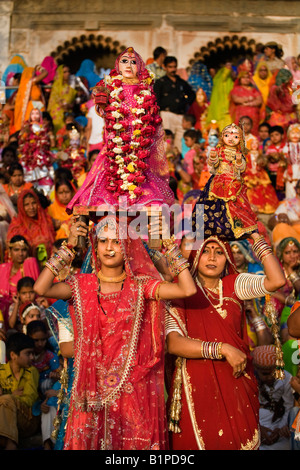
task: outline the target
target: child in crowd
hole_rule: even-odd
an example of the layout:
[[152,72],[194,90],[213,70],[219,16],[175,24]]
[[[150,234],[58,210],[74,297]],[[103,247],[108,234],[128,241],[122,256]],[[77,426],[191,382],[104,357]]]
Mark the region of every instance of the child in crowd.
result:
[[39,374],[36,368],[32,366],[34,343],[32,339],[22,333],[15,333],[8,338],[6,345],[8,363],[0,365],[0,445],[7,450],[16,450],[20,437],[28,437],[33,435],[37,432],[40,420],[32,415],[32,407],[38,396],[38,388]]
[[270,138],[270,130],[271,126],[266,122],[264,122],[259,125],[258,131],[259,137],[258,135],[259,141],[260,150],[263,154],[265,152],[269,144],[271,143]]
[[14,329],[18,331],[22,331],[22,323],[20,319],[20,306],[25,304],[30,303],[36,302],[40,310],[40,318],[45,320],[45,309],[50,305],[47,299],[43,297],[39,297],[37,298],[33,288],[35,281],[34,279],[28,276],[25,276],[18,281],[17,286],[17,293],[13,297],[13,302],[10,306],[8,316],[9,314],[8,324],[10,329]]
[[290,381],[292,376],[289,372],[285,371],[285,376],[283,380],[275,378],[274,373],[276,366],[276,347],[273,345],[265,345],[263,346],[256,346],[252,352],[254,365],[259,387],[259,400],[260,404],[259,415],[259,419],[261,431],[261,443],[260,450],[290,450],[291,446],[289,423],[289,416],[294,404],[294,399]]
[[83,173],[78,177],[77,182],[78,188],[80,188],[84,182],[87,175],[91,168],[99,153],[99,150],[95,149],[96,150],[92,150],[88,153],[86,165],[86,169],[84,173]]
[[[194,115],[190,114],[184,114],[182,120],[182,127],[184,131],[191,130],[195,130],[196,118]],[[184,135],[182,138],[182,142],[181,153],[183,159],[185,155],[189,150],[189,147],[186,145]]]
[[34,302],[28,302],[21,305],[20,306],[19,313],[20,319],[22,326],[22,332],[27,335],[28,326],[32,321],[41,320],[41,311],[38,305]]
[[253,124],[253,120],[248,116],[242,116],[240,119],[240,124],[242,127],[244,134],[245,145],[247,149],[251,150],[251,145],[252,141],[255,137],[252,133]]
[[41,416],[41,428],[44,450],[53,450],[55,440],[52,434],[54,430],[54,420],[56,416],[57,412],[58,404],[58,396],[61,388],[60,377],[63,367],[63,360],[62,356],[59,356],[60,365],[58,369],[50,373],[50,378],[55,380],[52,387],[45,391],[45,398],[40,407],[42,413]]
[[184,137],[185,144],[189,150],[186,153],[183,159],[183,167],[186,172],[191,175],[193,174],[194,170],[193,163],[194,157],[198,156],[200,153],[201,148],[199,142],[200,137],[201,139],[201,135],[200,131],[196,131],[196,130],[191,129],[186,131],[185,130]]
[[205,186],[211,175],[208,168],[207,161],[206,157],[204,152],[200,153],[200,154],[195,156],[193,160],[193,168],[194,170],[191,176],[192,177],[192,181],[193,189],[198,189],[203,190]]
[[52,348],[48,341],[49,335],[49,331],[45,323],[40,320],[33,320],[27,326],[27,335],[33,339],[34,343],[34,357],[32,363],[38,370],[40,374],[39,385],[39,389],[44,396],[45,391],[52,387],[54,381],[50,377],[50,373],[57,370],[59,367],[59,357],[52,350]]
[[268,162],[267,165],[267,169],[273,186],[276,190],[279,201],[285,198],[285,188],[283,176],[284,170],[286,169],[287,163],[284,153],[284,149],[286,144],[284,137],[284,131],[283,127],[279,126],[274,126],[270,128],[270,144],[267,148],[265,154],[267,157]]
[[53,352],[51,346],[48,341],[48,329],[43,321],[31,321],[27,328],[27,335],[34,340],[34,357],[32,363],[32,365],[36,367],[39,372],[39,398],[34,405],[33,409],[33,413],[36,417],[41,415],[41,422],[44,447],[48,449],[52,447],[51,436],[49,418],[54,418],[55,414],[54,411],[49,409],[46,403],[48,397],[52,396],[49,392],[58,378],[59,369],[61,369],[61,366],[58,355]]

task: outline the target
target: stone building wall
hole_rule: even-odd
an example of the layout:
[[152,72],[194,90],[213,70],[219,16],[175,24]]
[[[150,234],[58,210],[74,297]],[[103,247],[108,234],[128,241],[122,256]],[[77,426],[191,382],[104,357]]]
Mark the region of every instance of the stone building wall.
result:
[[109,38],[110,44],[117,42],[121,45],[135,47],[144,59],[151,57],[153,49],[159,45],[164,46],[170,54],[178,57],[179,67],[186,68],[196,52],[203,46],[219,37],[235,34],[239,37],[245,36],[258,42],[265,43],[272,40],[282,44],[285,56],[300,54],[300,2],[296,0],[281,1],[271,0],[232,0],[201,0],[84,0],[18,0],[12,1],[0,0],[0,39],[1,43],[0,62],[0,72],[4,70],[13,54],[22,54],[29,65],[33,66],[59,48],[63,48],[65,43],[84,36],[101,34],[105,38]]

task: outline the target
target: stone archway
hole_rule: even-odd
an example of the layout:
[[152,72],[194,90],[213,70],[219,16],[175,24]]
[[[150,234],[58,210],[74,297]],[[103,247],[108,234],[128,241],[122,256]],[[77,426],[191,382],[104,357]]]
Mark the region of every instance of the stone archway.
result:
[[209,68],[218,69],[228,61],[236,65],[244,58],[252,59],[257,50],[263,45],[257,42],[253,39],[248,40],[245,36],[239,38],[236,34],[232,36],[225,36],[222,38],[218,37],[215,41],[208,42],[206,46],[201,47],[199,51],[195,53],[193,58],[188,62],[191,67],[195,62],[200,61],[204,63]]
[[76,73],[80,66],[81,62],[85,59],[90,59],[94,61],[97,68],[103,67],[104,68],[113,68],[116,58],[126,47],[109,37],[105,37],[101,35],[89,34],[91,35],[82,35],[79,37],[75,37],[68,41],[65,41],[62,45],[58,46],[56,50],[51,53],[51,56],[54,57],[58,65],[64,64],[69,66],[72,73]]

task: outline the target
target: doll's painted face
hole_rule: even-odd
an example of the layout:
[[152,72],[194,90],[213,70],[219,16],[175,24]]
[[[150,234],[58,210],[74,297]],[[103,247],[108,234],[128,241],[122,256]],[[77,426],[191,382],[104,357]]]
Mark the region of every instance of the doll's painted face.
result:
[[119,72],[126,78],[136,78],[137,76],[138,71],[137,62],[134,54],[133,53],[129,53],[127,52],[122,55],[119,61]]
[[298,143],[300,140],[300,129],[294,129],[290,131],[289,136],[289,141],[293,143]]
[[226,131],[225,131],[223,135],[223,143],[229,147],[236,147],[240,142],[240,136],[238,131],[230,130]]

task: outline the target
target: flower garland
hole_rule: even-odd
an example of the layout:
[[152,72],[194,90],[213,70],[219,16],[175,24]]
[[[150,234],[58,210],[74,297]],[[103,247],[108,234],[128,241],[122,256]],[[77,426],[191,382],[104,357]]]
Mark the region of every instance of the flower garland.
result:
[[19,137],[19,161],[27,171],[33,170],[37,167],[41,167],[46,166],[47,168],[51,167],[53,160],[53,154],[50,149],[50,140],[48,134],[48,129],[42,125],[35,123],[33,124],[27,123],[22,130]]
[[[137,105],[133,108],[126,106],[122,78],[114,69],[106,79],[106,87],[109,92],[109,103],[104,110],[106,114],[106,127],[108,139],[107,144],[107,153],[108,159],[106,167],[107,173],[107,189],[119,195],[128,194],[130,199],[134,200],[143,194],[142,185],[146,178],[144,173],[149,167],[145,160],[150,156],[150,147],[153,141],[152,139],[156,131],[157,125],[161,123],[161,119],[159,115],[159,109],[156,103],[156,98],[150,87],[154,77],[147,70],[140,75],[139,92],[133,96]],[[128,117],[133,114],[133,121]]]

